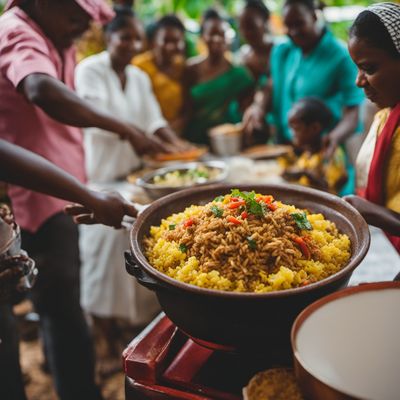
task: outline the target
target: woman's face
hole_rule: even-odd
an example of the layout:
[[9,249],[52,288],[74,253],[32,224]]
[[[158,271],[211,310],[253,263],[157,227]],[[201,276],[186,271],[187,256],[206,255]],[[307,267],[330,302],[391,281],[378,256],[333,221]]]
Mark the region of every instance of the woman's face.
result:
[[141,52],[143,48],[144,39],[145,35],[144,30],[140,22],[135,18],[130,18],[128,25],[114,32],[109,33],[107,36],[107,49],[112,59],[121,65],[129,65],[133,57]]
[[400,58],[395,59],[386,51],[368,44],[365,40],[352,37],[349,42],[349,51],[352,58],[358,68],[358,73],[356,81],[357,86],[363,88],[367,97],[381,108],[394,106],[400,102]]
[[283,20],[287,30],[287,34],[294,43],[299,47],[306,50],[312,47],[318,37],[317,20],[316,14],[305,6],[297,4],[293,4],[284,7],[283,12]]
[[163,27],[158,29],[155,35],[153,43],[155,51],[158,51],[163,59],[168,62],[172,62],[177,57],[184,55],[185,47],[185,43],[184,32],[177,28],[173,27]]
[[228,48],[228,40],[227,35],[229,27],[227,22],[217,19],[209,19],[204,23],[202,37],[208,49],[209,55],[215,55],[219,56],[223,55]]
[[264,36],[267,29],[266,27],[267,23],[261,15],[255,11],[250,9],[245,9],[242,13],[239,18],[239,26],[241,34],[245,41],[252,47],[258,47],[263,44]]

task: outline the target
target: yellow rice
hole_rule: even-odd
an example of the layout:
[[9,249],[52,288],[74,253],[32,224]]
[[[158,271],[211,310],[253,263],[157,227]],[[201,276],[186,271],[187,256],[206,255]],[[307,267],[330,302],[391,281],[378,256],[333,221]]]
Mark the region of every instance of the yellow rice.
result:
[[[238,241],[235,252],[228,251],[224,258],[232,265],[219,265],[215,260],[214,253],[222,250],[219,241],[223,242],[222,251],[227,244],[224,240],[230,237],[238,238],[237,232],[248,232],[261,243],[265,235],[257,236],[256,230],[265,229],[265,222],[263,218],[241,219],[238,212],[227,208],[232,198],[227,194],[221,203],[211,202],[204,206],[193,205],[180,212],[162,220],[160,225],[151,227],[149,236],[144,240],[145,254],[152,266],[171,277],[183,282],[205,288],[228,291],[261,293],[298,287],[323,279],[335,273],[345,266],[351,255],[349,236],[339,233],[334,223],[324,218],[323,214],[312,214],[307,211],[307,218],[313,229],[308,231],[299,229],[289,216],[293,213],[303,211],[275,200],[276,211],[270,211],[268,218],[276,225],[274,218],[282,225],[277,227],[283,232],[282,237],[277,236],[275,249],[269,240],[263,244],[263,249],[250,250],[244,239]],[[313,251],[311,257],[306,258],[297,244],[291,241],[292,231],[298,236],[307,239]],[[194,250],[182,251],[182,240],[191,243],[200,242],[201,254],[190,254]],[[224,217],[218,218],[211,213],[209,208],[216,204],[224,211]],[[276,262],[268,268],[259,261],[264,259],[266,254]],[[233,215],[239,218],[240,225],[228,223],[225,219]],[[217,229],[218,235],[208,230],[214,222],[219,224]],[[189,220],[195,221],[193,226],[184,227],[185,222]],[[239,260],[242,265],[238,266],[233,260]],[[207,218],[206,224],[200,225]],[[176,227],[171,233],[171,226]],[[196,229],[202,229],[199,233]]]

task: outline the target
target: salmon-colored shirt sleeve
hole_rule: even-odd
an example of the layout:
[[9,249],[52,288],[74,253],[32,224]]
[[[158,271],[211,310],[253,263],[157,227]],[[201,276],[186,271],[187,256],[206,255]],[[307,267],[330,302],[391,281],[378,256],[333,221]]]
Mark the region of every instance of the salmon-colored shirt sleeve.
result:
[[18,87],[22,80],[33,73],[42,73],[57,78],[57,71],[53,60],[54,55],[50,54],[48,45],[44,39],[38,35],[32,35],[32,30],[26,31],[21,27],[17,27],[15,31],[11,32],[0,40],[0,72],[12,83],[14,87]]

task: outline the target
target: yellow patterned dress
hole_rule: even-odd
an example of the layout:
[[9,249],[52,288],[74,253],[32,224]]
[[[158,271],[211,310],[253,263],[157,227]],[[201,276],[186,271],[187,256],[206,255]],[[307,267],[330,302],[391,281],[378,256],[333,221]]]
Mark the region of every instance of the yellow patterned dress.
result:
[[[340,183],[345,184],[347,175],[346,168],[346,156],[342,148],[338,146],[331,160],[325,161],[323,156],[323,152],[313,153],[306,151],[299,156],[296,157],[293,153],[287,157],[279,160],[280,165],[285,169],[292,169],[309,171],[324,179],[327,184],[329,192],[337,194],[340,189]],[[298,180],[293,182],[305,186],[312,186],[309,179],[306,175],[302,175]]]
[[159,70],[155,62],[153,53],[149,51],[135,57],[131,63],[147,73],[152,83],[154,93],[159,103],[164,118],[171,124],[181,117],[183,102],[183,94],[182,77],[184,69],[184,59],[177,59],[175,71],[177,76],[173,78]]

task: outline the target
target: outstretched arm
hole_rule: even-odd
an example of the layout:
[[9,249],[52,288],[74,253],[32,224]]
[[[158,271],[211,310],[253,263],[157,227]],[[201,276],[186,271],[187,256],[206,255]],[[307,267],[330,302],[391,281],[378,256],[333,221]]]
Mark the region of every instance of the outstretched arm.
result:
[[133,205],[125,200],[118,193],[103,193],[90,190],[75,178],[58,167],[41,157],[29,151],[0,139],[0,180],[27,188],[36,191],[75,203],[82,204],[84,208],[73,207],[69,209],[69,214],[74,215],[77,222],[92,223],[99,223],[120,228],[123,215],[136,216],[137,211]]
[[122,139],[128,140],[134,149],[141,155],[145,153],[160,152],[168,152],[168,148],[159,140],[153,137],[146,137],[134,127],[119,120],[110,114],[103,112],[78,96],[64,84],[58,80],[48,75],[40,73],[35,73],[29,75],[23,79],[18,88],[30,102],[41,108],[44,112],[54,119],[64,124],[80,127],[97,127],[104,130],[116,133]]
[[343,112],[343,117],[335,127],[325,138],[325,142],[324,144],[326,149],[325,154],[326,158],[329,159],[332,157],[337,147],[341,144],[353,134],[356,130],[358,124],[359,116],[359,105],[346,107]]

